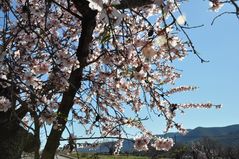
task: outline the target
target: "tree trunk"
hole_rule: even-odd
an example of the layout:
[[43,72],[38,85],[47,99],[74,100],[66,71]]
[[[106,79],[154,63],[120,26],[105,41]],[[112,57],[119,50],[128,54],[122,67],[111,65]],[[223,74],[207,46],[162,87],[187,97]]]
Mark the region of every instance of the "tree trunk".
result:
[[1,112],[0,115],[0,159],[20,159],[23,151],[31,152],[33,150],[34,144],[33,139],[33,135],[19,125],[16,121],[12,120],[9,120],[9,116],[10,112],[4,113],[6,112]]
[[92,11],[88,6],[89,2],[85,1],[81,1],[75,0],[73,2],[75,5],[78,11],[83,15],[82,24],[81,36],[79,39],[79,43],[76,54],[77,58],[81,65],[80,68],[77,69],[71,72],[71,74],[69,80],[70,85],[68,89],[63,93],[63,97],[57,113],[57,114],[61,114],[57,117],[57,123],[61,125],[61,129],[55,130],[53,127],[47,139],[47,142],[43,150],[42,154],[41,159],[54,159],[54,156],[59,145],[59,141],[64,130],[66,126],[68,116],[71,109],[74,103],[74,101],[73,101],[78,90],[81,86],[81,82],[83,74],[83,70],[87,63],[87,59],[89,52],[89,46],[92,40],[92,35],[96,25],[96,19],[97,11]]

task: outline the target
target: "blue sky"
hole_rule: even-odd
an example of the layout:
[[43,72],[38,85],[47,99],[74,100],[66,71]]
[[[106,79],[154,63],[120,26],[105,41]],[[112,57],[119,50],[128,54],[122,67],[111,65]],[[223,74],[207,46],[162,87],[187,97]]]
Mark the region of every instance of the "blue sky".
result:
[[[208,1],[190,1],[181,6],[182,8],[182,12],[186,15],[189,26],[195,26],[204,24],[204,27],[193,29],[187,31],[191,38],[197,50],[203,58],[211,61],[208,63],[200,63],[200,61],[195,55],[191,54],[181,63],[177,64],[177,68],[183,70],[182,77],[181,79],[177,81],[177,85],[183,85],[187,84],[199,86],[199,89],[193,92],[185,93],[180,93],[172,97],[173,101],[181,103],[195,102],[202,103],[210,101],[215,104],[223,104],[222,109],[209,109],[205,110],[201,109],[196,109],[186,110],[184,115],[179,114],[176,118],[178,122],[183,124],[186,128],[194,128],[199,126],[206,127],[219,127],[234,124],[239,124],[239,92],[239,70],[238,72],[239,64],[239,47],[238,43],[239,33],[239,21],[235,15],[224,15],[215,21],[214,25],[211,25],[212,19],[223,11],[234,11],[233,9],[225,6],[217,13],[209,11]],[[156,132],[160,131],[155,127],[155,123],[148,122],[148,127],[150,127]],[[164,125],[158,124],[163,127]]]

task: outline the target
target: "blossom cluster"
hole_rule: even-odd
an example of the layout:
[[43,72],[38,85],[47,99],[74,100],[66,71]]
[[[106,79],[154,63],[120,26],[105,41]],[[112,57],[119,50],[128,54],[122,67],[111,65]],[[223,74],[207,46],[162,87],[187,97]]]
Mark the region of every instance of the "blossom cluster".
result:
[[[138,7],[119,9],[120,0],[87,0],[88,10],[97,13],[92,34],[88,37],[84,37],[83,25],[85,18],[81,6],[82,1],[74,1],[56,0],[52,2],[48,0],[19,0],[7,3],[0,0],[1,12],[9,12],[2,17],[7,23],[7,28],[0,26],[1,39],[0,71],[1,86],[6,87],[12,85],[17,87],[16,96],[16,109],[27,103],[27,108],[31,111],[35,111],[41,127],[45,124],[52,125],[54,130],[64,131],[65,126],[60,121],[68,121],[69,117],[61,111],[71,104],[72,123],[77,123],[85,128],[85,134],[92,137],[97,130],[102,137],[111,136],[124,136],[127,128],[137,129],[144,135],[135,139],[135,149],[140,151],[147,150],[149,143],[158,150],[169,150],[174,144],[172,139],[165,139],[161,138],[153,139],[151,132],[145,128],[142,121],[148,118],[143,112],[149,109],[157,116],[166,118],[166,131],[175,126],[183,135],[187,131],[174,121],[178,109],[193,108],[211,108],[213,104],[172,104],[168,98],[171,94],[196,89],[196,87],[188,86],[173,87],[176,82],[181,76],[181,72],[174,67],[174,60],[182,61],[194,47],[190,45],[190,39],[182,39],[180,34],[185,32],[181,26],[185,25],[186,19],[185,15],[175,16],[182,13],[179,10],[180,1],[170,0],[165,1],[161,0],[148,1],[148,5]],[[0,95],[0,111],[8,111],[11,107],[11,101]],[[221,7],[220,1],[211,1],[213,10]],[[119,153],[123,140],[118,140],[115,153]],[[89,40],[89,45],[81,47],[82,37]],[[83,48],[87,50],[84,54],[79,50]],[[29,120],[35,120],[29,115]],[[76,85],[80,86],[79,90]]]
[[162,150],[167,151],[171,149],[173,147],[174,143],[173,139],[171,138],[164,138],[166,139],[162,138],[157,138],[159,139],[154,140],[156,141],[151,145],[157,149],[155,150]]
[[144,151],[148,150],[148,145],[149,145],[151,140],[152,140],[151,145],[153,148],[154,146],[156,150],[160,150],[167,151],[173,147],[174,143],[173,139],[169,138],[165,138],[157,137],[150,140],[150,137],[146,136],[143,136],[139,137],[135,139],[134,148],[139,151]]
[[11,102],[9,101],[10,100],[3,96],[0,96],[0,111],[7,112],[5,111],[9,111],[7,110],[11,108]]
[[165,93],[165,95],[174,94],[172,93],[187,91],[192,91],[196,89],[197,89],[197,87],[191,86],[179,86],[181,87],[176,87],[171,89]]
[[119,154],[121,149],[123,146],[123,141],[125,140],[121,139],[120,139],[115,143],[115,147],[114,154]]
[[144,151],[148,150],[148,145],[150,141],[149,137],[145,136],[143,136],[135,139],[134,148],[139,151]]
[[198,104],[200,103],[194,104],[196,103],[182,104],[178,104],[177,106],[181,108],[210,108],[214,105],[213,104],[209,102],[210,103],[204,103]]
[[223,6],[224,5],[222,1],[220,0],[210,0],[209,3],[210,8],[211,10],[216,12],[220,10]]

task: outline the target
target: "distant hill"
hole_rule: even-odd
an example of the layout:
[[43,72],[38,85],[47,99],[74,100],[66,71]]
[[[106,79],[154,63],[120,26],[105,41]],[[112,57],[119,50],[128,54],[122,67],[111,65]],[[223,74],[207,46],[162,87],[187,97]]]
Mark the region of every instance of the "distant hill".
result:
[[213,139],[219,143],[226,145],[238,145],[239,147],[239,124],[235,125],[232,125],[224,127],[207,127],[209,128],[200,127],[194,128],[196,129],[189,130],[189,132],[185,135],[184,136],[178,133],[169,133],[164,136],[175,138],[173,139],[176,140],[177,143],[190,143],[196,140],[198,140],[205,137],[209,137],[209,138]]
[[[228,145],[233,146],[231,145],[238,146],[239,146],[239,124],[235,125],[232,125],[224,127],[207,127],[209,128],[201,127],[196,127],[198,128],[188,130],[188,133],[184,136],[178,133],[168,133],[163,135],[159,135],[157,136],[170,137],[174,139],[176,143],[189,144],[193,142],[201,139],[205,137],[208,137],[218,142],[219,143],[227,146]],[[85,148],[79,149],[79,151],[84,152],[108,152],[109,150],[106,145],[110,145],[110,142],[105,142],[107,143],[102,143],[101,146],[97,147],[96,149],[90,150]],[[131,152],[135,149],[133,149],[134,142],[125,140],[123,144],[122,151],[123,152]]]

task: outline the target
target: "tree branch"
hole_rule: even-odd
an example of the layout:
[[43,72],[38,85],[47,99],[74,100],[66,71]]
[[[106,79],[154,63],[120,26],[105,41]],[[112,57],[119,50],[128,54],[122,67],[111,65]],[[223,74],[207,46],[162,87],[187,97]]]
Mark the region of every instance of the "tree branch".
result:
[[93,11],[88,7],[88,3],[87,1],[83,1],[73,0],[73,2],[78,10],[83,16],[82,23],[82,27],[81,36],[79,40],[79,43],[76,55],[80,63],[80,68],[77,69],[71,72],[71,75],[69,79],[70,87],[63,93],[63,97],[57,113],[58,115],[57,120],[57,124],[60,125],[60,129],[54,129],[53,127],[50,133],[46,144],[42,154],[42,159],[54,159],[54,157],[56,150],[59,145],[59,142],[62,134],[65,128],[67,122],[67,118],[70,111],[74,103],[74,98],[78,89],[81,87],[81,82],[83,74],[83,70],[86,64],[86,60],[88,56],[89,52],[89,46],[92,40],[92,37],[93,31],[96,25],[96,21],[95,16],[96,18],[97,11]]
[[141,7],[147,5],[153,4],[154,2],[154,0],[121,0],[120,3],[120,4],[113,6],[117,9],[121,9],[134,8]]

